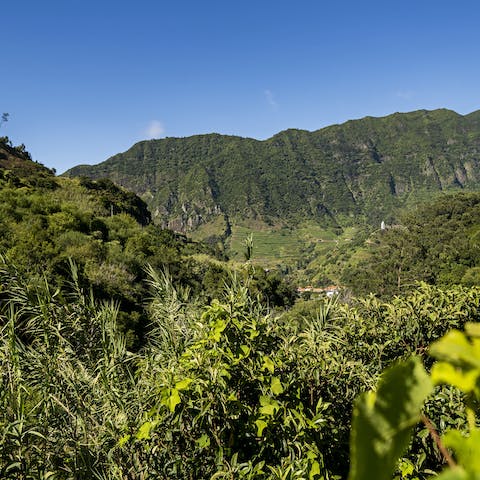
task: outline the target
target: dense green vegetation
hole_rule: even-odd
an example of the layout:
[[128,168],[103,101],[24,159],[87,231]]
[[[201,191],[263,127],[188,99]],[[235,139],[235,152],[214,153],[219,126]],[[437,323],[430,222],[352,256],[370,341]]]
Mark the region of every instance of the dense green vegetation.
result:
[[[476,438],[478,359],[478,319],[480,314],[479,263],[480,194],[471,193],[443,194],[372,233],[363,214],[352,221],[338,212],[327,221],[285,215],[281,224],[262,215],[233,224],[231,216],[215,206],[218,223],[201,225],[213,240],[205,245],[153,223],[146,202],[107,179],[61,178],[31,159],[24,147],[13,147],[5,137],[0,140],[0,432],[0,477],[10,479],[157,479],[366,480],[371,470],[374,479],[423,480],[443,469],[447,453],[437,435],[453,429],[460,433],[442,437],[458,454],[462,471],[471,472],[469,446]],[[347,296],[333,299],[296,299],[292,289],[277,272],[261,269],[252,258],[269,266],[271,249],[282,250],[281,266],[284,273],[289,272],[288,258],[320,284],[339,280],[349,288]],[[441,120],[447,130],[455,123],[451,112],[417,113],[417,121],[432,128],[432,139],[441,135],[432,125]],[[437,357],[451,363],[433,366],[427,352],[429,345],[443,337],[432,349]],[[371,122],[374,128],[405,116],[386,119],[367,119],[360,130]],[[466,323],[469,339],[452,338],[451,329],[462,329]],[[351,416],[356,396],[378,385],[378,390],[357,400],[352,430]],[[224,244],[236,253],[237,262],[226,262]],[[349,131],[355,139],[357,123],[331,128]],[[396,195],[400,203],[417,203],[419,197]],[[255,222],[261,243],[257,246],[248,222]],[[456,472],[446,471],[442,478],[471,478]],[[225,227],[225,236],[217,237],[212,225]],[[461,120],[474,125],[475,114]],[[189,181],[202,177],[197,170]],[[352,292],[365,294],[354,299]]]
[[[458,480],[477,479],[480,473],[480,464],[478,460],[480,451],[480,412],[478,407],[480,398],[479,382],[480,376],[479,360],[480,356],[480,331],[478,323],[466,323],[464,332],[454,329],[432,344],[429,353],[438,360],[432,367],[430,375],[424,369],[418,357],[412,357],[391,367],[383,374],[376,391],[367,392],[358,398],[354,409],[351,442],[351,459],[350,480],[387,480],[391,478],[397,459],[407,447],[414,425],[421,420],[426,425],[433,440],[448,467],[443,470],[440,475],[430,472],[437,478],[443,480]],[[427,416],[422,413],[422,407],[433,391],[433,386],[445,386],[462,394],[462,403],[468,423],[467,425],[453,425],[441,437]],[[401,470],[401,477],[410,476],[415,470],[403,462]]]
[[389,226],[386,230],[379,230],[369,239],[362,260],[344,269],[343,282],[362,294],[373,292],[379,295],[390,295],[403,292],[415,288],[415,282],[422,281],[439,285],[478,285],[480,281],[480,195],[476,193],[462,193],[454,195],[444,195],[429,203],[424,204],[400,217],[397,224]]
[[[147,322],[144,307],[145,298],[149,294],[144,282],[146,265],[169,272],[176,285],[190,288],[192,295],[202,301],[207,302],[222,290],[225,282],[229,282],[231,268],[225,263],[223,253],[214,247],[192,241],[152,223],[145,203],[137,196],[116,186],[109,180],[70,179],[58,178],[47,168],[30,160],[23,147],[12,147],[6,139],[0,139],[0,253],[13,263],[22,275],[28,276],[32,285],[43,281],[44,275],[53,286],[61,286],[69,276],[70,261],[74,261],[78,269],[79,280],[83,287],[93,289],[97,299],[112,299],[119,302],[119,320],[124,330],[129,332],[129,343],[140,342]],[[285,285],[277,274],[257,268],[251,290],[264,296],[272,306],[288,304],[293,301],[293,290]]]
[[246,226],[253,231],[284,227],[294,228],[305,220],[332,232],[340,233],[345,226],[369,224],[378,228],[382,219],[389,223],[399,207],[409,206],[431,196],[433,192],[464,189],[475,189],[479,187],[478,161],[480,132],[479,128],[480,116],[478,111],[464,117],[448,110],[434,110],[391,115],[383,118],[366,118],[312,132],[297,130],[284,131],[265,141],[214,134],[140,142],[124,153],[119,154],[96,166],[78,166],[65,173],[69,176],[83,175],[93,178],[107,178],[136,192],[148,203],[156,223],[184,232],[193,232],[214,242],[228,239],[234,229]]
[[[357,394],[373,386],[384,367],[396,359],[415,353],[422,355],[431,341],[443,335],[449,329],[477,319],[480,312],[480,290],[473,288],[440,289],[424,285],[412,295],[386,304],[372,298],[352,306],[318,302],[300,303],[286,315],[275,317],[248,293],[248,285],[235,282],[221,298],[204,307],[189,301],[185,289],[175,289],[168,277],[151,272],[151,300],[147,309],[151,326],[142,349],[135,353],[126,348],[125,336],[118,330],[118,306],[111,302],[98,303],[79,286],[76,267],[72,272],[72,283],[60,294],[45,283],[32,288],[8,262],[0,267],[1,295],[0,360],[3,372],[0,399],[0,428],[3,440],[0,449],[0,471],[3,478],[55,478],[59,479],[118,478],[192,479],[197,478],[251,478],[260,479],[299,478],[345,478],[348,470],[348,443],[352,402]],[[466,424],[457,393],[440,389],[428,405],[429,416],[439,429]],[[442,460],[425,431],[421,429],[404,460],[422,479],[429,470],[441,468]]]

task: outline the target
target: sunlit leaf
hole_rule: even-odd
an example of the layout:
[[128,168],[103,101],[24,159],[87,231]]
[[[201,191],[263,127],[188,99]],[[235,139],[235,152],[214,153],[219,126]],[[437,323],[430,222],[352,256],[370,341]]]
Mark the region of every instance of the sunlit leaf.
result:
[[261,437],[264,429],[266,428],[268,424],[263,420],[259,419],[255,421],[255,423],[257,427],[257,437]]
[[196,440],[197,445],[202,449],[207,447],[210,446],[210,439],[207,434],[203,433],[201,437]]
[[187,389],[189,387],[193,380],[190,378],[186,378],[176,383],[175,388],[175,389],[180,391],[183,390]]
[[276,400],[266,396],[261,396],[260,398],[260,402],[261,406],[259,410],[262,414],[271,416],[275,414],[279,409],[280,405]]
[[181,403],[179,392],[176,388],[171,388],[173,389],[169,389],[169,393],[165,399],[164,398],[163,402],[171,412],[173,412],[178,404]]
[[309,476],[309,480],[313,480],[314,479],[316,475],[320,475],[320,466],[318,462],[319,461],[314,461],[310,469]]
[[244,356],[248,356],[250,353],[250,348],[246,345],[241,345],[240,348],[242,351],[244,355]]
[[459,431],[453,430],[446,432],[442,439],[445,445],[454,450],[459,464],[474,478],[473,475],[480,480],[480,429],[474,429],[468,436],[464,435]]
[[135,436],[137,440],[145,440],[150,438],[150,433],[154,425],[152,422],[148,421],[141,425]]
[[270,373],[274,373],[275,367],[275,365],[273,361],[267,356],[263,356],[263,363],[262,370],[268,370]]
[[278,377],[272,377],[271,382],[271,387],[270,387],[273,394],[278,395],[282,393],[283,393],[284,389],[280,380]]
[[443,362],[438,362],[432,366],[431,376],[432,380],[435,384],[449,384],[454,386],[466,393],[473,391],[475,387],[477,379],[480,373],[479,369],[473,369],[465,371],[455,367],[449,363]]
[[125,435],[119,439],[118,444],[118,445],[120,448],[124,446],[130,440],[131,436],[132,435],[127,434]]
[[439,340],[431,345],[430,350],[430,354],[436,358],[442,360],[447,361],[455,365],[469,365],[475,368],[480,368],[480,349],[473,346],[464,333],[456,330],[452,330]]
[[439,475],[434,478],[437,480],[479,480],[479,477],[471,477],[464,469],[460,467],[455,468],[446,470]]

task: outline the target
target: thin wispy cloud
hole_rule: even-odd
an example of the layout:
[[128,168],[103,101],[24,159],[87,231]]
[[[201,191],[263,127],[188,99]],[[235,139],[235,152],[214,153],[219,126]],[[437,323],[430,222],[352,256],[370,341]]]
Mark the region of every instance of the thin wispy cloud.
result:
[[145,132],[148,138],[152,139],[154,138],[158,138],[164,135],[165,131],[165,129],[163,123],[157,120],[152,120],[149,124]]
[[405,91],[401,90],[402,91],[397,91],[396,94],[397,97],[406,100],[410,100],[414,97],[415,93],[414,91],[408,90]]
[[274,95],[272,91],[268,89],[267,88],[264,92],[265,98],[267,102],[273,110],[277,110],[279,106],[278,102],[276,100]]

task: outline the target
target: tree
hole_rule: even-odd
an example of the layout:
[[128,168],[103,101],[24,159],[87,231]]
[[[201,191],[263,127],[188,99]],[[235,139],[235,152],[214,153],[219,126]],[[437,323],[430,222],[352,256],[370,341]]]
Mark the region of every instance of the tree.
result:
[[0,126],[5,123],[8,122],[9,117],[9,113],[3,113],[1,117],[0,124]]

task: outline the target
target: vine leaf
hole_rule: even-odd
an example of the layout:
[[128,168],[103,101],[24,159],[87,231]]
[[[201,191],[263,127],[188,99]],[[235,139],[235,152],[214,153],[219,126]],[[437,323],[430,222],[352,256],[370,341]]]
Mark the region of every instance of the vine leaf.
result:
[[354,409],[352,425],[351,444],[351,466],[349,480],[390,480],[398,459],[408,445],[414,425],[420,421],[421,409],[425,400],[433,390],[432,383],[421,362],[418,357],[413,357],[408,360],[390,367],[381,377],[377,392],[368,392],[357,399]]

